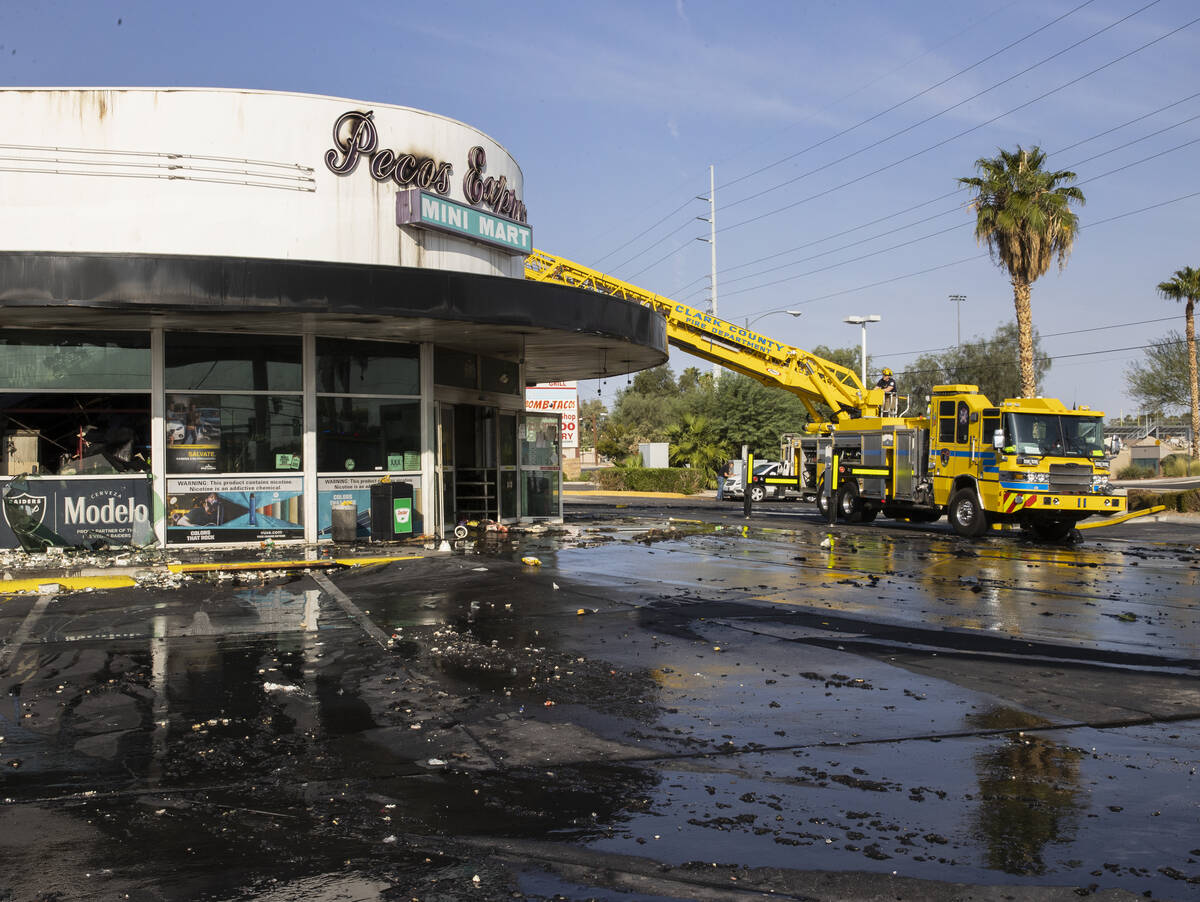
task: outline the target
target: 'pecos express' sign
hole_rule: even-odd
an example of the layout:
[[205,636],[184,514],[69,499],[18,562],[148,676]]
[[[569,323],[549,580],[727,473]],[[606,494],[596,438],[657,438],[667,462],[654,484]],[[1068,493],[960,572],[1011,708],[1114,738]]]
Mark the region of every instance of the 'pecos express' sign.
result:
[[[454,170],[451,163],[409,153],[379,147],[379,138],[372,111],[348,111],[336,119],[333,129],[334,146],[326,151],[324,158],[328,170],[339,175],[349,175],[364,161],[372,178],[380,182],[391,181],[403,188],[420,190],[446,196],[450,194]],[[483,206],[499,216],[520,224],[527,223],[527,210],[515,191],[509,188],[505,176],[495,177],[485,175],[487,161],[484,149],[476,145],[468,151],[462,185],[464,198],[472,206]],[[486,235],[478,235],[476,239],[491,243]]]

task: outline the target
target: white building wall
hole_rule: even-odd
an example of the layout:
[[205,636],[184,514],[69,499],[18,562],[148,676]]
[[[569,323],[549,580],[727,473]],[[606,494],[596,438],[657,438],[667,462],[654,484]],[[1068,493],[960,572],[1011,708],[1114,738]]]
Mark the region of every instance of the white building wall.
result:
[[522,259],[448,234],[395,225],[395,196],[402,186],[372,179],[365,160],[349,175],[337,175],[326,168],[325,152],[334,147],[333,127],[341,113],[373,110],[380,147],[452,164],[449,199],[466,204],[462,185],[470,147],[483,146],[488,161],[485,176],[504,177],[519,199],[523,198],[523,176],[514,159],[493,139],[462,123],[419,110],[362,101],[286,93],[209,89],[1,89],[0,118],[6,125],[0,160],[0,250],[227,256],[412,266],[521,277]]

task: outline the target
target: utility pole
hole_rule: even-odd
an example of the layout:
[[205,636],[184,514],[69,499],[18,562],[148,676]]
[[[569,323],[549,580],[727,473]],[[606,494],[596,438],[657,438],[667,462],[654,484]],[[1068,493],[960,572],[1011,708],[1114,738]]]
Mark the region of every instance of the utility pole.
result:
[[957,348],[961,349],[961,305],[966,299],[966,295],[956,294],[949,295],[949,300],[956,303]]
[[[715,167],[710,164],[710,191],[707,197],[697,195],[697,199],[707,200],[710,206],[709,217],[696,217],[702,221],[707,221],[710,225],[710,237],[706,239],[702,237],[698,240],[707,241],[710,245],[711,264],[710,262],[711,313],[715,318],[718,314],[717,294],[715,203]],[[714,384],[719,380],[720,366],[714,362],[713,366]]]

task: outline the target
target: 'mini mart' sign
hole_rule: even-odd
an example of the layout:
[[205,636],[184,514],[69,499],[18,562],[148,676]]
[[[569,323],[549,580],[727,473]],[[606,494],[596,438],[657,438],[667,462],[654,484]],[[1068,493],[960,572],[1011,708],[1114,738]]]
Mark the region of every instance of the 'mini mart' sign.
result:
[[528,255],[532,250],[532,231],[530,226],[483,212],[476,209],[415,188],[398,192],[396,196],[396,224],[435,229],[459,235],[494,246],[514,255]]

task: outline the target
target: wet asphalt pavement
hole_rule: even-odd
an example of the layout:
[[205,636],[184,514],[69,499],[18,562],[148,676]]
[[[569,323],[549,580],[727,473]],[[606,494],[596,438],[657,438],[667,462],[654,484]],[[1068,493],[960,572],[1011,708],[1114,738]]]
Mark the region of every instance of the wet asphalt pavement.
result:
[[0,899],[490,900],[495,899],[1200,899],[1200,520],[1123,524],[1053,547],[1006,536],[966,542],[945,529],[889,523],[830,530],[802,505],[761,505],[747,522],[739,506],[671,501],[620,504],[592,498],[570,503],[564,528],[467,542],[453,551],[390,564],[323,571],[219,574],[166,586],[0,597]]

